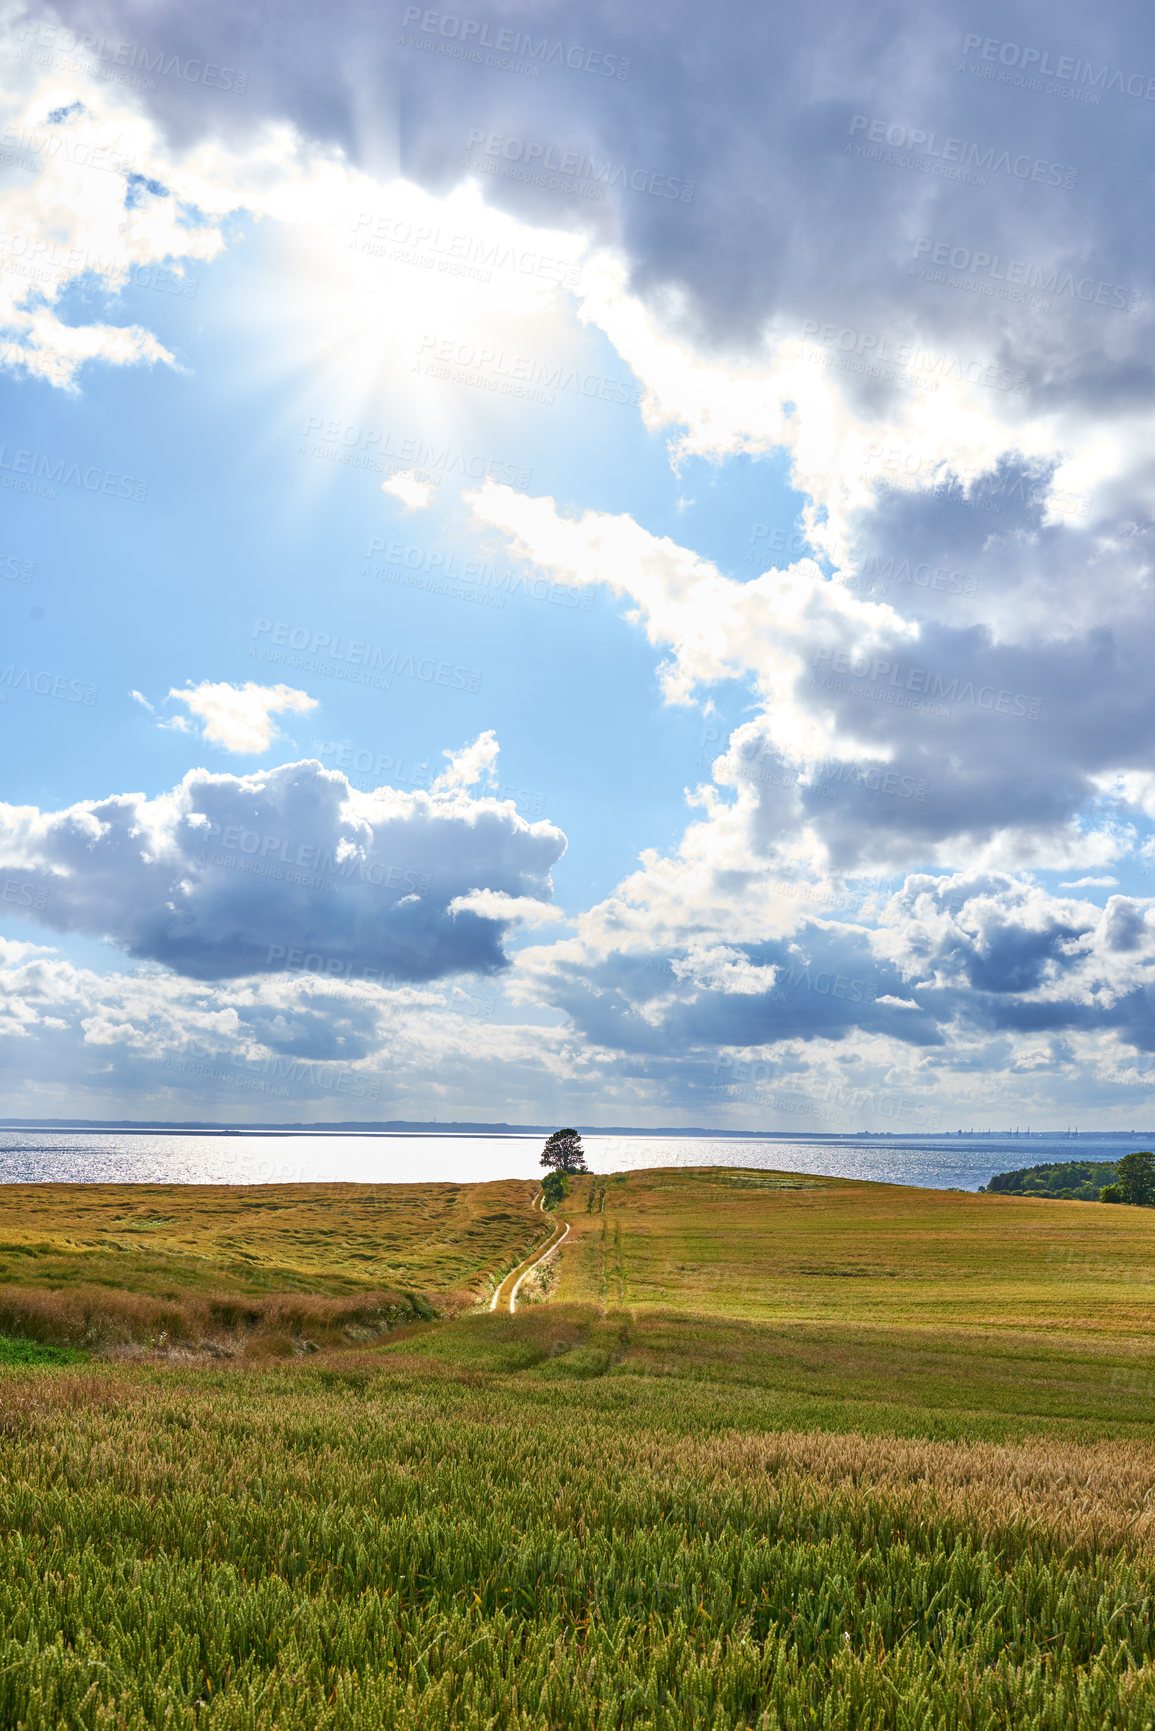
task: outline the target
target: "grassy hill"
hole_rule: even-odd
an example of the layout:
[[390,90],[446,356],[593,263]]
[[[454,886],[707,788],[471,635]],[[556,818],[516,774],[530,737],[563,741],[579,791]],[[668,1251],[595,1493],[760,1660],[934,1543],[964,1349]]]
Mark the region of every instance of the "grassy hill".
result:
[[571,1225],[554,1302],[621,1308],[630,1315],[629,1345],[618,1357],[619,1368],[813,1393],[838,1406],[846,1424],[873,1423],[874,1403],[883,1403],[890,1424],[915,1425],[925,1434],[959,1434],[953,1414],[966,1414],[966,1435],[1004,1436],[1034,1419],[1087,1421],[1089,1429],[1110,1421],[1147,1430],[1155,1416],[1155,1211],[986,1196],[792,1175],[708,1168],[657,1170],[578,1180],[563,1212]]
[[428,1287],[443,1293],[478,1289],[489,1267],[540,1236],[542,1222],[530,1213],[537,1186],[532,1181],[509,1180],[482,1184],[389,1184],[157,1185],[55,1184],[4,1185],[0,1224],[0,1282],[66,1286],[93,1281],[111,1288],[166,1295],[221,1288],[254,1295],[271,1291],[354,1293],[382,1285]]
[[[528,1210],[533,1186],[408,1187],[375,1217],[359,1212],[347,1186],[261,1197],[139,1189],[6,1188],[0,1292],[47,1293],[73,1267],[115,1308],[117,1256],[141,1303],[180,1302],[182,1270],[198,1282],[187,1303],[209,1303],[215,1282],[294,1278],[293,1289],[251,1288],[247,1302],[364,1303],[389,1280],[443,1299],[439,1320],[394,1317],[389,1332],[294,1357],[176,1356],[169,1342],[134,1360],[98,1355],[82,1365],[0,1366],[0,1722],[45,1727],[529,1727],[959,1728],[1147,1727],[1155,1721],[1155,1355],[1152,1345],[1155,1210],[926,1191],[748,1171],[678,1168],[578,1180],[560,1210],[571,1226],[549,1295],[509,1316],[474,1306],[550,1224]],[[139,1256],[126,1221],[156,1220],[166,1249]],[[18,1244],[49,1244],[50,1255],[20,1259]],[[362,1286],[349,1245],[370,1259]]]
[[530,1207],[538,1186],[528,1180],[480,1184],[196,1186],[170,1185],[5,1185],[0,1226],[0,1332],[70,1345],[119,1346],[147,1344],[235,1353],[242,1350],[292,1351],[293,1345],[346,1342],[438,1308],[452,1311],[488,1295],[493,1283],[538,1241],[546,1223]]

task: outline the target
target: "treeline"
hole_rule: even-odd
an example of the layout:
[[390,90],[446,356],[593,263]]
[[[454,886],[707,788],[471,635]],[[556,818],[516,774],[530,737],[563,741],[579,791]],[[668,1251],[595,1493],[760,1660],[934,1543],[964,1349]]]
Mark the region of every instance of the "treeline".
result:
[[1129,1153],[1117,1162],[1080,1161],[1044,1164],[995,1175],[982,1190],[995,1193],[1045,1197],[1055,1199],[1075,1199],[1144,1206],[1155,1204],[1155,1155],[1147,1150]]
[[1043,1164],[994,1175],[984,1188],[987,1192],[1041,1196],[1060,1199],[1098,1200],[1101,1188],[1113,1183],[1117,1176],[1117,1162],[1073,1161]]

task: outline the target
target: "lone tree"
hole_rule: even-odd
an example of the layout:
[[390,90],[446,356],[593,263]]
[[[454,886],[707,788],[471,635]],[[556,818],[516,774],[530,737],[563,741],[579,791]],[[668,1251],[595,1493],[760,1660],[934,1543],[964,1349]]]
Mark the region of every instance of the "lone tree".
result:
[[579,1134],[573,1128],[563,1128],[553,1133],[544,1144],[540,1165],[565,1173],[587,1173],[588,1171]]
[[1125,1203],[1144,1205],[1155,1203],[1155,1155],[1148,1151],[1128,1153],[1118,1164],[1116,1181]]

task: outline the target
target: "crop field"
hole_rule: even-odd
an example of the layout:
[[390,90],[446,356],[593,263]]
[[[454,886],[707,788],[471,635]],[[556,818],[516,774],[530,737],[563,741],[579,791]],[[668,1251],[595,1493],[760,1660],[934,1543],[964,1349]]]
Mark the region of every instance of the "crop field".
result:
[[626,1362],[649,1374],[695,1375],[833,1395],[851,1403],[882,1401],[925,1431],[943,1412],[972,1410],[984,1436],[1031,1416],[1086,1421],[1087,1436],[1102,1422],[1145,1427],[1155,1408],[1155,1210],[941,1191],[715,1168],[644,1172],[577,1180],[562,1212],[571,1224],[555,1298],[627,1308],[634,1320]]
[[[0,1724],[29,1727],[534,1727],[978,1728],[1155,1726],[1155,1371],[1149,1352],[1155,1211],[716,1171],[655,1171],[577,1181],[557,1212],[572,1225],[546,1289],[516,1311],[488,1312],[486,1296],[544,1233],[529,1186],[510,1186],[511,1231],[483,1253],[429,1251],[444,1280],[404,1286],[443,1311],[435,1320],[399,1316],[375,1339],[324,1343],[311,1355],[196,1359],[160,1344],[145,1355],[40,1363],[27,1345],[0,1362]],[[314,1223],[318,1301],[357,1298],[325,1273]],[[105,1192],[118,1220],[155,1196]],[[56,1186],[53,1240],[68,1237],[67,1199]],[[5,1243],[23,1231],[20,1208],[6,1198]],[[333,1231],[333,1279],[345,1280],[346,1242]]]

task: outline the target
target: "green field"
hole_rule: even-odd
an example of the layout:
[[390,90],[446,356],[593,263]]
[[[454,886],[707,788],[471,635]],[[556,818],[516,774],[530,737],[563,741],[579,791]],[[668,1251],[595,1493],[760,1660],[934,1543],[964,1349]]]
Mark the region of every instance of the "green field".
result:
[[[88,1187],[5,1188],[0,1289],[65,1327],[68,1292],[103,1293],[118,1317],[117,1255],[141,1302],[208,1306],[244,1296],[246,1243],[263,1270],[295,1270],[293,1287],[246,1289],[251,1302],[348,1304],[406,1291],[441,1313],[430,1321],[396,1307],[375,1332],[336,1330],[311,1353],[216,1355],[228,1340],[136,1342],[129,1357],[115,1325],[82,1365],[0,1363],[0,1723],[32,1727],[776,1727],[1151,1727],[1155,1722],[1155,1367],[1152,1339],[1155,1211],[703,1168],[577,1180],[560,1210],[571,1229],[549,1279],[512,1315],[487,1311],[488,1295],[551,1226],[529,1208],[535,1187],[397,1187],[381,1214],[393,1235],[352,1290],[348,1230],[349,1186],[300,1193],[216,1192],[213,1243],[189,1227],[207,1192],[105,1187],[100,1212]],[[124,1220],[163,1220],[164,1250],[139,1257]],[[50,1247],[36,1263],[18,1253],[27,1242]]]

